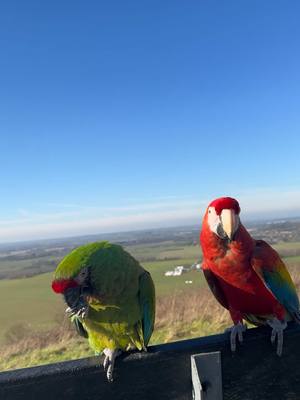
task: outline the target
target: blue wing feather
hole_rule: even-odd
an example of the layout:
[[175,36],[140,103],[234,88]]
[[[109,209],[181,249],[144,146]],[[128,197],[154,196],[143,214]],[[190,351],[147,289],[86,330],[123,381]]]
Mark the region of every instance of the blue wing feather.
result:
[[259,239],[256,244],[251,262],[253,268],[266,286],[274,296],[286,309],[290,313],[298,320],[299,308],[299,301],[295,286],[293,281],[285,265],[275,250],[265,242]]
[[273,294],[276,298],[288,311],[293,313],[298,312],[299,308],[299,300],[296,292],[293,287],[288,282],[284,280],[278,271],[272,272],[274,271],[269,271],[263,270],[263,277],[265,284],[268,288]]
[[142,327],[145,345],[147,345],[149,341],[152,334],[154,328],[155,310],[155,291],[153,282],[151,277],[149,273],[145,272],[140,278],[140,284],[139,299],[141,310],[141,317]]

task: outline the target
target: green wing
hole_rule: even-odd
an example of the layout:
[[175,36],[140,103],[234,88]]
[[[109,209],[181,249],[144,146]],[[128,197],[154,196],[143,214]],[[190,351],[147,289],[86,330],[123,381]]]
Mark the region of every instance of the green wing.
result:
[[149,341],[152,334],[154,328],[155,314],[155,290],[153,282],[151,276],[146,270],[139,278],[139,300],[141,312],[141,316],[142,326],[144,341],[145,345],[147,345]]
[[76,330],[79,335],[85,338],[88,338],[88,332],[84,329],[83,325],[79,319],[79,318],[75,316],[76,317],[72,318],[72,323],[73,321]]
[[100,352],[105,348],[126,350],[133,345],[141,351],[148,343],[154,328],[155,308],[155,291],[153,282],[149,273],[128,253],[119,245],[103,242],[98,242],[78,247],[64,258],[57,268],[55,274],[55,279],[67,279],[75,277],[83,268],[88,268],[89,274],[90,295],[86,296],[89,304],[89,311],[85,319],[73,319],[77,332],[84,337],[88,337],[90,345],[95,351]]

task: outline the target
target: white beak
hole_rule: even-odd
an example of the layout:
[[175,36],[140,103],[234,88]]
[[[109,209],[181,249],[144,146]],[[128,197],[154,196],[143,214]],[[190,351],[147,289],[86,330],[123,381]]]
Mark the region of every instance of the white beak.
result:
[[223,209],[220,217],[223,229],[226,234],[230,240],[232,240],[235,233],[238,228],[239,224],[239,219],[238,215],[236,215],[235,211],[230,209]]

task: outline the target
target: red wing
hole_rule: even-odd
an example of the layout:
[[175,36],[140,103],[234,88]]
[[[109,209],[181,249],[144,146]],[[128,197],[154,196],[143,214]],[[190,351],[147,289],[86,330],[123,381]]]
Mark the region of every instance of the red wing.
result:
[[209,286],[211,290],[215,297],[218,301],[224,308],[229,309],[228,303],[220,284],[216,275],[209,269],[203,269],[203,272]]

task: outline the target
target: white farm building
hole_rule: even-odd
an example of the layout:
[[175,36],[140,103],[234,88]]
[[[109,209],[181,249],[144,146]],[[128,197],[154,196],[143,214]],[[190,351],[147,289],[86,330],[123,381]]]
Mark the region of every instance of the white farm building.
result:
[[189,269],[183,266],[176,266],[173,271],[167,271],[165,272],[165,276],[181,276],[182,274],[183,273],[189,271]]
[[196,270],[198,271],[202,269],[202,268],[200,263],[195,263],[188,267],[182,266],[177,266],[172,270],[167,271],[163,274],[166,276],[180,276],[184,273],[192,270]]

